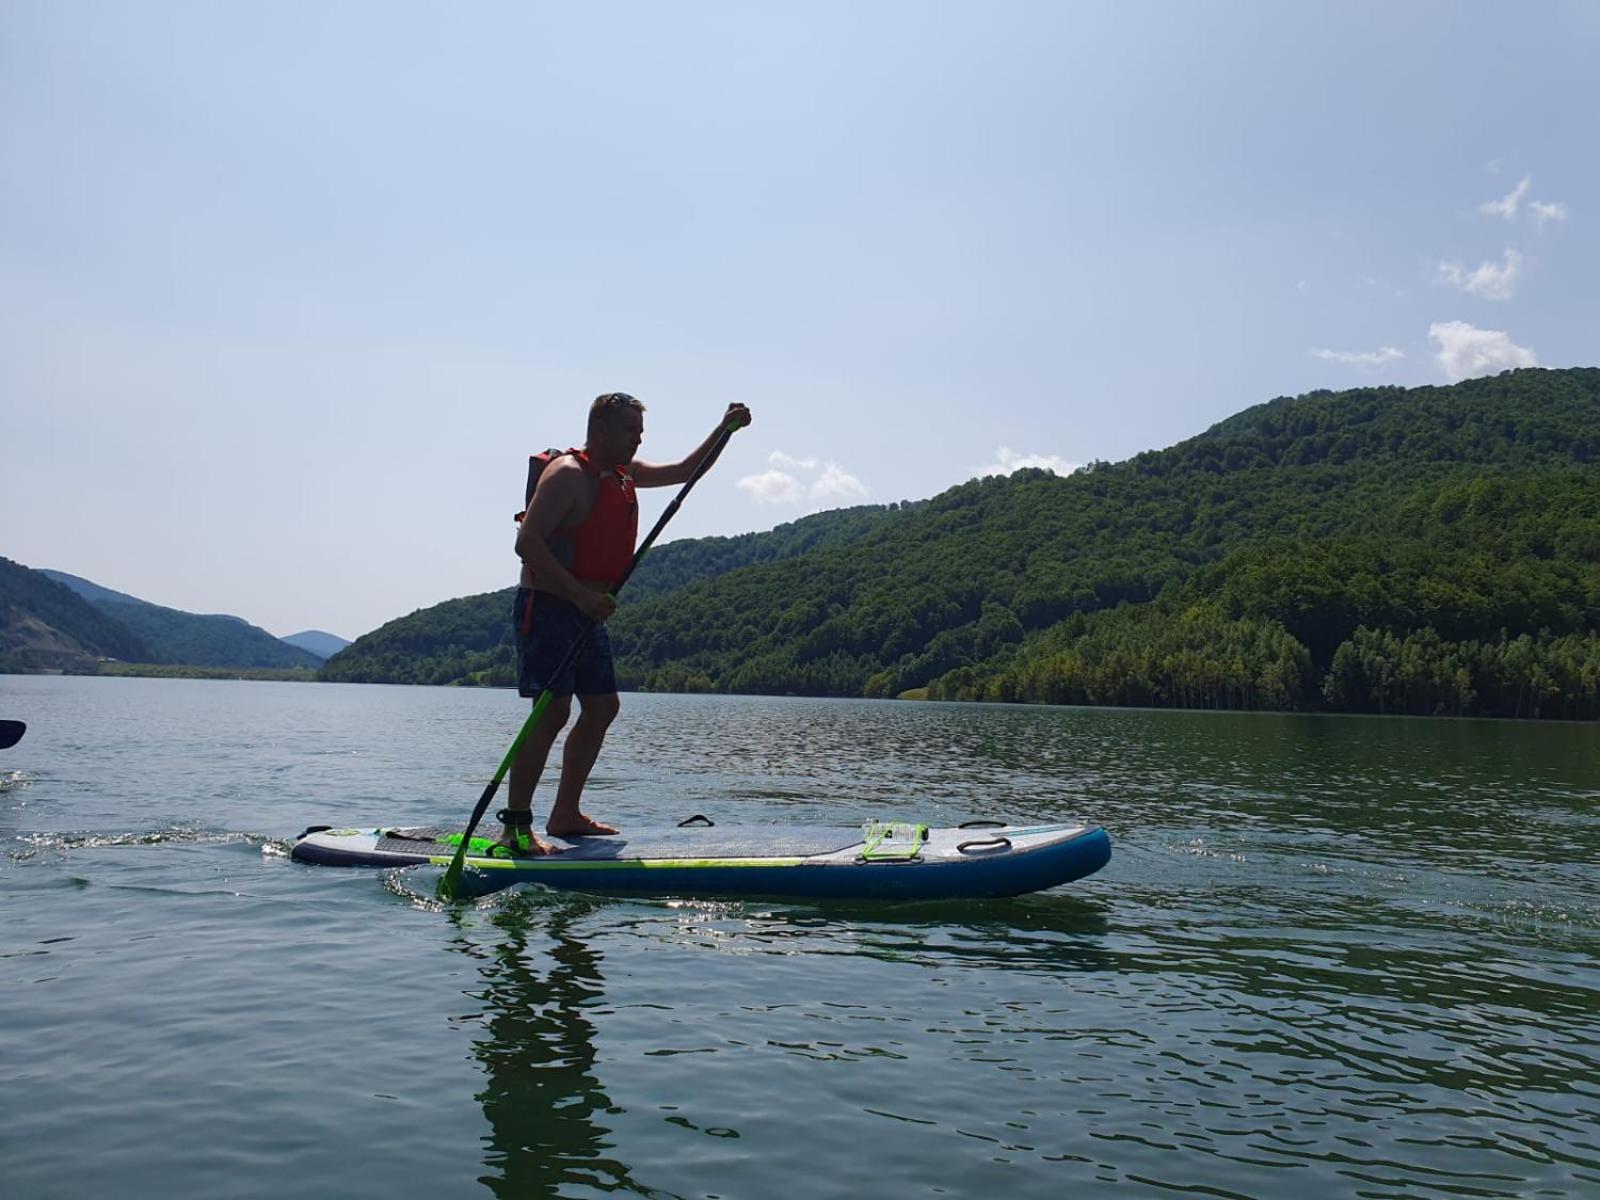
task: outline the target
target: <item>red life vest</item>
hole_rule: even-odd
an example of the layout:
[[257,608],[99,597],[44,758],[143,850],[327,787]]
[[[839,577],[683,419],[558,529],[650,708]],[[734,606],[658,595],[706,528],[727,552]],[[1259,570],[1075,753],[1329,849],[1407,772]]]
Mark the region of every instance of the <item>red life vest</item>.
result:
[[[599,480],[594,502],[588,515],[579,525],[559,530],[547,543],[557,560],[582,582],[603,582],[609,588],[615,586],[631,564],[637,539],[638,509],[632,477],[617,467],[604,474],[582,449],[570,449],[564,453],[571,455],[590,476]],[[539,474],[560,453],[549,451],[530,459],[529,503]]]

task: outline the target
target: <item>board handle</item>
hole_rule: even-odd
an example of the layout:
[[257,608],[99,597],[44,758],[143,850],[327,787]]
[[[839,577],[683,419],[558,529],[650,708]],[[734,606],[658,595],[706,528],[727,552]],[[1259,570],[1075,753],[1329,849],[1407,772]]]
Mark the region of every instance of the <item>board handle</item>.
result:
[[957,851],[963,854],[990,854],[1010,849],[1012,845],[1011,840],[1003,836],[997,836],[992,838],[971,840],[958,844]]

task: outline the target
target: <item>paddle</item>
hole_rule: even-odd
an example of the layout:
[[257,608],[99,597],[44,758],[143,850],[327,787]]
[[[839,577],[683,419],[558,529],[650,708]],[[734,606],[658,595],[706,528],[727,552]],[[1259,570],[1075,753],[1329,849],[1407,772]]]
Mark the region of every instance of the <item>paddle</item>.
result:
[[22,737],[26,730],[25,722],[9,720],[0,720],[0,749],[9,748],[17,743]]
[[[552,699],[552,692],[547,686],[540,694],[503,760],[475,806],[455,854],[439,886],[438,893],[446,901],[457,896],[471,837],[528,735],[537,725]],[[723,428],[717,440],[702,457],[689,478],[637,550],[629,565],[610,593],[615,598],[695,484],[708,469],[739,425],[730,420]],[[583,636],[576,640],[552,674],[552,678],[559,678],[573,661],[595,623],[589,622]]]

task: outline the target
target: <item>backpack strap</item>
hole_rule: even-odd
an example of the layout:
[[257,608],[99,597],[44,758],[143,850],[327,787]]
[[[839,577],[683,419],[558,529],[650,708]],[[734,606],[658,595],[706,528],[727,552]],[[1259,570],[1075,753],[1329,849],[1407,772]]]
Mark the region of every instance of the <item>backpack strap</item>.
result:
[[522,522],[530,505],[539,479],[546,467],[556,459],[566,454],[576,454],[574,450],[561,450],[554,448],[549,448],[542,452],[529,455],[528,470],[525,492],[524,509],[515,514],[514,519],[518,524]]

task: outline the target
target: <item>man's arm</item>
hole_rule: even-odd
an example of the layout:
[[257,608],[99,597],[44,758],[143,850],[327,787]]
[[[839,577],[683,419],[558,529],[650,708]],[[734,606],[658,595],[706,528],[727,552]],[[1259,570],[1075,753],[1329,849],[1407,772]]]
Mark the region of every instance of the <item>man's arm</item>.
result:
[[719,454],[716,443],[730,422],[735,422],[738,429],[750,424],[751,418],[749,410],[742,402],[729,405],[726,413],[716,429],[686,458],[675,464],[653,464],[635,461],[631,473],[636,486],[643,487],[671,486],[687,482],[705,456],[715,450]]
[[541,474],[534,495],[518,532],[515,545],[517,553],[532,572],[538,587],[570,601],[587,619],[604,622],[616,609],[615,602],[608,596],[584,585],[563,566],[551,551],[547,542],[564,524],[582,499],[587,485],[582,467],[572,460],[564,458],[550,463]]

